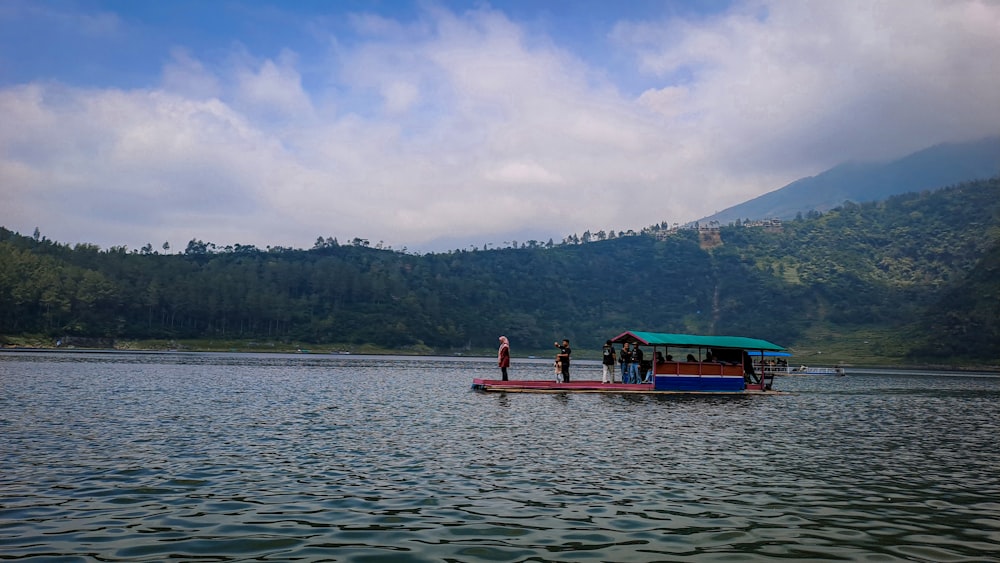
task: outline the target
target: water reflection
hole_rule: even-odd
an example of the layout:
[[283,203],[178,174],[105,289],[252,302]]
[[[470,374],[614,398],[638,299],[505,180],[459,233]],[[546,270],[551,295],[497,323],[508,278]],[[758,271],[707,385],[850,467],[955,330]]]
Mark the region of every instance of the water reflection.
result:
[[997,428],[1000,381],[994,377],[891,374],[779,379],[777,386],[791,393],[770,397],[707,397],[563,394],[481,394],[468,391],[472,377],[496,372],[492,360],[202,354],[2,354],[0,358],[0,536],[4,557],[48,559],[367,560],[570,560],[579,561],[828,559],[898,561],[927,560],[990,560],[1000,549]]

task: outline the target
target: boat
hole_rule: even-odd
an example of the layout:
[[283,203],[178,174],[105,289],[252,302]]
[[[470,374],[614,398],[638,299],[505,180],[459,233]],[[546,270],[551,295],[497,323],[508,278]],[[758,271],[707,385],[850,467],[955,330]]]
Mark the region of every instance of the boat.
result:
[[792,356],[789,352],[773,351],[755,351],[748,352],[752,360],[756,371],[774,376],[819,375],[846,376],[846,370],[843,366],[827,367],[812,367],[804,365],[797,367],[790,367],[787,359]]
[[[750,356],[750,352],[784,352],[785,348],[767,341],[753,338],[732,336],[709,336],[638,331],[627,331],[611,339],[612,344],[625,344],[652,349],[644,351],[644,357],[651,358],[640,367],[644,383],[603,383],[599,380],[575,380],[565,383],[549,379],[516,380],[473,379],[472,389],[484,392],[526,392],[646,394],[763,394],[778,393],[772,389],[773,375],[756,370]],[[675,354],[686,361],[674,360]]]
[[790,374],[797,375],[819,375],[846,376],[846,369],[840,366],[830,367],[813,367],[802,365],[799,368],[790,368]]
[[788,363],[788,359],[792,355],[785,351],[750,351],[748,353],[751,358],[756,371],[773,376],[795,375],[789,371]]

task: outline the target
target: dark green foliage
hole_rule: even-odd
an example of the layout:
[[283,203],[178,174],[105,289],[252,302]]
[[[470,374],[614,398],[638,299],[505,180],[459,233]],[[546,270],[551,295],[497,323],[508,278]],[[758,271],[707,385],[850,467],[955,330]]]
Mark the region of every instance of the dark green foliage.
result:
[[882,202],[850,204],[825,214],[811,213],[776,231],[738,225],[721,228],[721,245],[702,245],[698,231],[647,229],[642,234],[584,243],[416,255],[370,247],[360,239],[345,245],[321,237],[311,250],[243,246],[221,247],[198,240],[191,241],[183,254],[157,254],[150,245],[137,252],[118,247],[102,250],[92,245],[69,246],[0,229],[0,334],[38,334],[122,338],[192,338],[259,339],[439,350],[493,348],[498,334],[506,334],[522,349],[544,349],[555,339],[570,338],[577,349],[599,349],[604,339],[628,329],[751,336],[793,346],[819,326],[855,330],[864,326],[920,336],[908,345],[924,357],[945,358],[952,354],[976,360],[997,361],[1000,245],[1000,179],[934,191],[896,196]]
[[910,357],[917,360],[976,360],[1000,358],[1000,275],[1000,243],[993,246],[967,277],[954,284],[944,295],[922,318],[921,325],[923,337],[919,345],[911,351]]

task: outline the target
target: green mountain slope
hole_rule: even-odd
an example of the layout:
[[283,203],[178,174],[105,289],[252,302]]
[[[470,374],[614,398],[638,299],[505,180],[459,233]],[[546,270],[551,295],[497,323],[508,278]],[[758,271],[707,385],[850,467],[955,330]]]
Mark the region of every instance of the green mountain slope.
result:
[[937,145],[890,162],[880,163],[845,163],[815,176],[801,179],[786,186],[700,220],[701,225],[715,221],[726,224],[742,219],[778,218],[787,220],[814,210],[824,212],[843,205],[847,201],[858,203],[883,200],[893,195],[938,188],[964,182],[1000,176],[1000,137],[991,137],[973,142]]
[[992,247],[967,276],[948,289],[940,300],[928,310],[919,323],[919,332],[922,342],[910,351],[909,356],[915,360],[938,361],[956,361],[1000,358],[1000,275],[1000,243]]
[[[943,293],[963,280],[972,272],[1000,237],[1000,181],[995,179],[942,190],[896,196],[882,202],[850,204],[814,219],[788,222],[781,234],[769,234],[758,230],[732,227],[722,230],[727,251],[771,275],[766,277],[795,309],[787,320],[785,339],[801,350],[835,350],[840,361],[877,361],[880,356],[908,355],[927,328],[921,321],[926,311],[940,300]],[[960,319],[974,313],[957,307],[955,313]],[[979,359],[994,360],[999,357],[983,353]],[[954,346],[950,341],[939,343],[944,347]],[[850,343],[849,350],[837,343]]]
[[509,335],[517,350],[546,350],[555,339],[570,338],[578,351],[599,350],[602,340],[628,329],[753,336],[792,347],[801,359],[872,363],[927,357],[936,361],[999,362],[996,347],[968,337],[970,330],[986,339],[997,332],[997,247],[1000,237],[1000,180],[996,179],[843,207],[769,229],[734,225],[715,231],[682,230],[671,233],[650,229],[639,235],[581,244],[416,255],[320,240],[312,250],[224,248],[193,240],[184,254],[164,255],[80,245],[73,247],[0,229],[0,335],[43,334],[53,339],[69,335],[121,339],[218,339],[263,342],[294,342],[350,348],[366,344],[425,353],[493,349],[499,334]]

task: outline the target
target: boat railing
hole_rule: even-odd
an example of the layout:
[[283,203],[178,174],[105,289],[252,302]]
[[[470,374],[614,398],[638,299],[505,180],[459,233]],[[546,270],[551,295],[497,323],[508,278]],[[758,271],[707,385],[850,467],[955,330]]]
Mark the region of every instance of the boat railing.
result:
[[803,367],[793,369],[797,373],[801,373],[815,375],[846,375],[846,370],[842,367],[839,366],[835,367],[813,367],[801,366]]
[[761,361],[755,358],[753,361],[753,366],[756,372],[766,375],[775,376],[779,376],[790,375],[794,373],[794,370],[788,366],[786,362],[775,362],[767,360]]
[[655,363],[655,375],[697,376],[708,375],[713,376],[743,376],[743,369],[742,365],[736,364],[727,364],[716,362],[680,362],[668,361]]
[[790,369],[787,365],[770,365],[764,364],[766,365],[756,367],[761,373],[766,374],[773,376],[777,376],[788,375],[792,373]]

